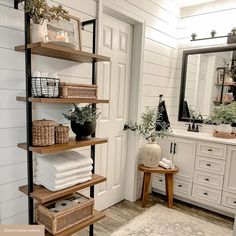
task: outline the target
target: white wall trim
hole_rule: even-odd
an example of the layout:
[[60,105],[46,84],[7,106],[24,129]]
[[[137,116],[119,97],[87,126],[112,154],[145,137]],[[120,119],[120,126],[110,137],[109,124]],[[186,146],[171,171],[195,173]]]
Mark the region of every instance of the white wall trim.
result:
[[[145,19],[142,17],[128,10],[113,3],[108,0],[100,0],[98,3],[98,53],[100,52],[102,39],[101,34],[102,30],[101,19],[103,14],[105,13],[124,21],[128,22],[134,26],[134,36],[133,47],[132,70],[131,86],[130,103],[130,110],[129,119],[136,122],[141,112],[141,94],[143,74],[143,59],[144,49],[145,25]],[[136,200],[137,180],[137,171],[138,163],[137,152],[139,145],[139,139],[131,133],[128,136],[127,166],[126,175],[125,200],[126,199],[132,202]]]

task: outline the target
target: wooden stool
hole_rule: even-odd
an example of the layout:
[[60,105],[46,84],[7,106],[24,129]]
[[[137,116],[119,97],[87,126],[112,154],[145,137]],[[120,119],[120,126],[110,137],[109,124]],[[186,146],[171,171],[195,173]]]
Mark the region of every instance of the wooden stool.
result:
[[143,182],[141,199],[142,201],[142,207],[145,207],[146,202],[148,194],[148,190],[151,177],[151,173],[160,173],[165,174],[166,189],[167,205],[170,208],[174,207],[173,206],[173,174],[177,172],[178,172],[178,168],[170,169],[165,169],[161,167],[153,167],[155,168],[146,167],[142,164],[140,165],[139,166],[139,170],[144,172]]

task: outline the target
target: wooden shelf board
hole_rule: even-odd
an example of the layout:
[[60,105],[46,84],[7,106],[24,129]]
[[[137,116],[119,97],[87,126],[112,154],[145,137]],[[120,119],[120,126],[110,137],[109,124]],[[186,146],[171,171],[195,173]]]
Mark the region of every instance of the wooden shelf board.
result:
[[[106,181],[106,177],[105,177],[99,175],[93,174],[91,180],[81,184],[75,185],[71,187],[59,191],[53,192],[51,191],[42,186],[36,185],[34,185],[33,190],[33,192],[29,195],[34,199],[38,201],[38,202],[42,204],[57,199],[61,197],[66,196],[77,191],[81,190],[94,185],[101,183]],[[28,195],[28,187],[26,184],[25,186],[21,186],[20,185],[19,190],[27,195]]]
[[[68,229],[61,232],[57,234],[54,235],[58,236],[68,236],[73,234],[83,229],[92,224],[93,224],[102,219],[105,218],[105,214],[94,209],[93,216],[87,220],[84,221],[76,225],[71,227]],[[45,236],[51,236],[53,235],[48,232],[47,233],[46,231]]]
[[[30,146],[30,151],[40,154],[44,154],[51,153],[68,150],[72,149],[77,148],[94,145],[106,143],[108,142],[108,139],[104,138],[93,138],[89,140],[86,140],[76,141],[75,138],[70,138],[70,139],[69,143],[65,144],[56,144],[51,146],[43,147]],[[26,143],[21,143],[17,145],[19,146],[18,147],[26,150],[27,148],[27,147]]]
[[[109,100],[96,99],[92,99],[76,98],[67,98],[69,99],[61,98],[37,98],[29,97],[29,101],[35,103],[51,103],[56,104],[54,103],[64,104],[81,103],[109,103]],[[16,99],[18,101],[26,102],[26,97],[17,96]]]
[[219,86],[236,86],[236,83],[230,83],[232,84],[227,83],[229,84],[223,84],[225,85],[217,83],[214,85]]
[[[84,63],[94,62],[105,61],[110,61],[110,58],[108,57],[96,54],[89,53],[69,48],[56,45],[49,43],[38,42],[36,43],[28,44],[26,48],[31,49],[31,53],[34,54],[44,56],[61,59],[79,62]],[[17,51],[24,52],[25,50],[25,45],[19,45],[21,46],[16,46],[15,49]]]

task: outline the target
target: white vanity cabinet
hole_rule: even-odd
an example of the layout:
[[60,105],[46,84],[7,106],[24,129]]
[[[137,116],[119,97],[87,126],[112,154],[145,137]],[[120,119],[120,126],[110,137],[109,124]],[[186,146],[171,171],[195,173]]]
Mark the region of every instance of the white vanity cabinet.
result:
[[228,146],[227,155],[226,165],[225,172],[224,185],[223,190],[222,205],[236,209],[236,146]]
[[[175,138],[171,137],[172,138],[162,139],[159,143],[162,149],[162,157],[172,160],[179,169],[179,172],[174,175],[174,195],[191,195],[192,188],[192,184],[194,173],[195,154],[196,146],[196,141],[191,139],[179,138],[175,137]],[[165,188],[165,181],[162,175],[155,175],[153,178],[153,187],[159,189],[163,191]]]
[[[213,210],[230,215],[235,214],[236,206],[236,140],[232,140],[214,138],[211,134],[199,133],[198,134],[185,131],[181,131],[179,136],[176,134],[167,139],[164,139],[159,142],[162,149],[162,156],[167,158],[173,161],[179,169],[179,172],[174,175],[174,193],[175,197],[183,201],[189,202]],[[155,175],[153,179],[153,190],[165,192],[165,178],[161,175]]]

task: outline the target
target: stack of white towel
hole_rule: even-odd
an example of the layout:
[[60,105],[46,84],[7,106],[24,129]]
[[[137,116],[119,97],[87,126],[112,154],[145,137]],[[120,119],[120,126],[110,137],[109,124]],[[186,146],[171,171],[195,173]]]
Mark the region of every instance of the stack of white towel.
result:
[[162,158],[159,164],[160,166],[166,169],[171,169],[175,167],[172,161],[165,158]]
[[35,184],[42,185],[51,191],[56,191],[64,189],[80,183],[82,183],[91,180],[92,174],[92,166],[93,162],[92,159],[85,156],[79,153],[74,151],[64,153],[55,155],[47,156],[38,156],[35,163],[34,182]]

